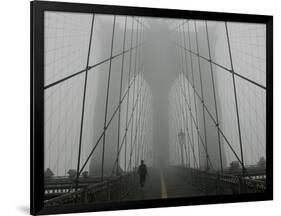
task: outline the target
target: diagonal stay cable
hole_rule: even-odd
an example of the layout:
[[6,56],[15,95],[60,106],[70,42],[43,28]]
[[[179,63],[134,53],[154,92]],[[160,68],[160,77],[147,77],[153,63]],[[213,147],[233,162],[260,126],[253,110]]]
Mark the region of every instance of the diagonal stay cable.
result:
[[138,47],[142,46],[145,43],[142,43],[119,53],[114,55],[111,57],[105,59],[93,65],[86,67],[86,68],[79,71],[61,79],[49,84],[45,86],[44,85],[44,90],[48,89],[61,83],[67,80],[76,76],[92,69],[104,63],[112,60],[118,57],[127,53],[128,52],[130,52]]
[[[215,86],[214,76],[212,64],[210,60],[209,63],[210,69],[210,73],[212,81],[212,86],[214,101],[215,111],[215,115],[217,124],[219,124],[218,108],[217,103],[216,89]],[[220,163],[221,169],[221,173],[223,173],[224,169],[223,170],[222,153],[221,140],[219,128],[217,127],[218,144],[219,148]],[[207,21],[205,19],[205,24],[206,36],[208,48],[208,55],[211,61],[211,58],[211,52],[210,43],[208,27]]]
[[[191,146],[192,151],[193,155],[193,160],[194,158],[193,162],[195,163],[197,170],[199,167],[199,165],[198,164],[196,154],[195,156],[194,142],[193,142]],[[180,112],[179,108],[177,109],[178,111],[178,115],[177,116],[181,115],[180,114]],[[176,92],[177,97],[179,97],[177,91]],[[178,101],[177,98],[176,101]],[[179,107],[181,106],[177,106]],[[178,121],[179,123],[179,120]]]
[[[123,81],[124,63],[124,55],[122,55],[121,70],[120,82],[119,97],[119,103],[121,107],[122,99],[122,95]],[[120,138],[121,116],[121,108],[119,108],[118,111],[118,129],[117,146],[117,152],[118,152],[119,147],[120,143]],[[125,49],[126,36],[127,24],[127,15],[125,18],[125,23],[123,39],[123,52]],[[119,155],[117,154],[117,159],[119,164]],[[118,176],[118,168],[117,166],[116,173]]]
[[264,86],[244,76],[236,72],[231,70],[220,64],[215,62],[212,60],[198,54],[191,50],[187,48],[185,48],[181,45],[177,43],[176,44],[176,45],[184,49],[192,54],[201,58],[208,62],[209,62],[232,74],[233,74],[238,77],[247,81],[265,90],[266,90],[268,89]]
[[[200,133],[198,125],[197,125],[193,116],[192,113],[191,114],[192,120],[193,120],[196,127],[197,133],[198,133],[198,137],[200,138],[202,146],[206,154],[207,154],[207,150],[205,144],[204,146],[204,141]],[[192,112],[191,109],[190,105],[187,101],[186,95],[187,94],[183,93],[184,97],[185,101],[185,104],[189,105],[188,106],[189,112]],[[213,167],[212,162],[210,158],[211,157],[207,157],[207,159],[213,169]],[[183,92],[183,89],[181,85],[180,86],[181,89],[179,89]]]
[[[112,119],[110,120],[109,120],[105,128],[106,128],[101,134],[97,140],[93,148],[88,156],[79,172],[80,173],[82,173],[83,170],[91,157],[99,144],[100,140],[103,138],[105,131],[108,127],[110,123],[114,116],[110,118]],[[132,114],[131,114],[129,119],[128,124],[130,124],[132,118]],[[135,103],[132,110],[133,112],[135,109],[136,103]],[[133,80],[130,85],[132,85],[134,80]],[[115,115],[117,112],[118,111],[115,111]],[[139,92],[137,96],[138,98],[139,94]],[[122,140],[124,138],[123,136]],[[141,92],[141,89],[140,90]]]
[[104,169],[105,151],[105,147],[106,141],[105,143],[106,137],[106,130],[108,110],[109,96],[111,78],[112,66],[112,59],[113,51],[114,39],[116,23],[116,15],[114,16],[112,33],[111,44],[110,59],[111,59],[109,63],[109,68],[107,84],[106,98],[105,105],[104,125],[104,134],[102,144],[102,156],[101,163],[102,161],[101,168],[101,181],[103,181],[104,175]]
[[[205,114],[205,110],[203,107],[203,117],[204,131],[205,143],[207,163],[207,167],[209,166],[208,163],[209,154],[208,153],[208,145],[206,129],[206,123]],[[202,104],[204,104],[205,103],[204,98],[204,92],[203,88],[202,75],[200,59],[201,58],[197,57],[199,70],[200,83],[201,91]],[[196,44],[198,55],[199,53],[198,36],[196,21],[194,21],[195,30],[196,40]]]
[[[125,142],[124,143],[125,139],[124,140],[125,136],[124,134],[120,147],[119,145],[119,148],[117,154],[119,156],[123,147],[123,146]],[[111,174],[111,177],[113,173],[116,165],[118,162],[117,157],[116,159],[113,166]],[[127,130],[130,125],[129,123],[126,127],[125,131],[127,131]],[[143,100],[142,107],[143,108],[145,103],[144,102]],[[143,109],[140,111],[142,114]],[[140,118],[137,120],[140,121]]]
[[[76,178],[75,191],[78,191],[79,177],[80,162],[81,156],[82,139],[84,120],[84,116],[85,104],[86,96],[87,86],[88,70],[86,70],[84,82],[84,86],[82,104],[82,110],[80,126],[80,130],[78,148],[78,153]],[[92,37],[94,25],[95,16],[93,13],[92,17],[91,28],[90,32],[89,45],[87,58],[87,62],[86,69],[88,66],[90,57],[91,49]],[[77,198],[77,196],[75,199],[76,202]]]
[[[200,133],[199,127],[196,123],[194,118],[192,114],[191,113],[192,119],[193,120],[196,127],[196,129],[198,133],[198,135],[201,141],[200,143],[201,143],[203,148],[205,152],[205,154],[208,154],[206,146],[204,143],[204,139],[203,139],[201,134]],[[191,110],[190,104],[187,102],[186,93],[183,93],[185,104],[189,105],[188,106],[189,112],[193,112]],[[210,158],[210,157],[205,158],[207,159],[207,160],[210,164],[213,169],[213,167],[212,162]],[[181,91],[184,92],[183,88],[180,84]]]
[[[240,159],[238,155],[235,151],[227,138],[224,134],[224,133],[219,126],[219,123],[218,125],[215,119],[212,115],[210,111],[208,109],[204,103],[203,106],[206,110],[212,120],[217,128],[224,138],[231,150],[234,154],[237,159],[242,166],[242,161]],[[193,89],[200,101],[202,101],[199,95],[195,89],[193,87]],[[192,114],[192,120],[195,121],[194,117],[193,116]],[[190,82],[189,79],[188,81]]]

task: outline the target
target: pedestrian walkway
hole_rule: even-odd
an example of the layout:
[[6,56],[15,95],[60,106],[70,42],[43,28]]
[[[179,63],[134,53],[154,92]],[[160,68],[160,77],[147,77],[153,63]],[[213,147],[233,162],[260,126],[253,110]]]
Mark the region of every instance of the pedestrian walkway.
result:
[[178,170],[173,168],[160,169],[152,168],[148,168],[148,175],[145,184],[143,188],[137,185],[137,189],[128,194],[125,198],[125,200],[138,200],[157,199],[161,199],[181,197],[186,197],[203,196],[205,195],[192,186],[188,179],[181,175],[179,175]]

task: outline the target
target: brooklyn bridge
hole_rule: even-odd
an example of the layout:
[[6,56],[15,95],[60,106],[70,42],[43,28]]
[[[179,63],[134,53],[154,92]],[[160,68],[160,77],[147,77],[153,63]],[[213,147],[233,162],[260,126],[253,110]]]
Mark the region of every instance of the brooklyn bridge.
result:
[[[266,78],[265,37],[266,27],[262,24],[201,20],[168,19],[143,17],[80,13],[45,12],[44,116],[44,131],[45,206],[81,203],[93,203],[126,200],[142,200],[252,193],[263,193],[266,189],[266,99]],[[139,184],[138,168],[142,159],[147,167],[147,176],[143,188]]]

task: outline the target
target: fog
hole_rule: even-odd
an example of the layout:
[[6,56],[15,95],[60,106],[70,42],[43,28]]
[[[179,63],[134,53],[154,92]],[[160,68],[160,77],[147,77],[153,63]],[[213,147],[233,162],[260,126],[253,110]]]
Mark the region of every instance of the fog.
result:
[[[79,171],[88,171],[91,176],[110,176],[135,169],[143,159],[148,166],[159,167],[180,165],[206,170],[208,166],[214,170],[227,169],[232,161],[242,161],[245,166],[255,165],[261,157],[265,157],[265,64],[265,25],[257,24],[210,21],[167,19],[139,17],[53,12],[46,12],[45,27],[45,109],[44,145],[45,149],[45,169],[49,168],[58,176],[66,176],[69,169],[76,169],[79,161]],[[183,135],[183,143],[180,143],[179,132]]]

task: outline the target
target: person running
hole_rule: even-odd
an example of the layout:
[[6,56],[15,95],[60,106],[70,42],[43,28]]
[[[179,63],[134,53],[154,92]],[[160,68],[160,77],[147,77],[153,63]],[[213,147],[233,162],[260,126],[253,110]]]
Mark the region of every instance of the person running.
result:
[[141,160],[141,164],[138,168],[138,173],[140,180],[140,186],[143,187],[144,185],[147,173],[147,169],[145,163],[144,165],[144,160]]

